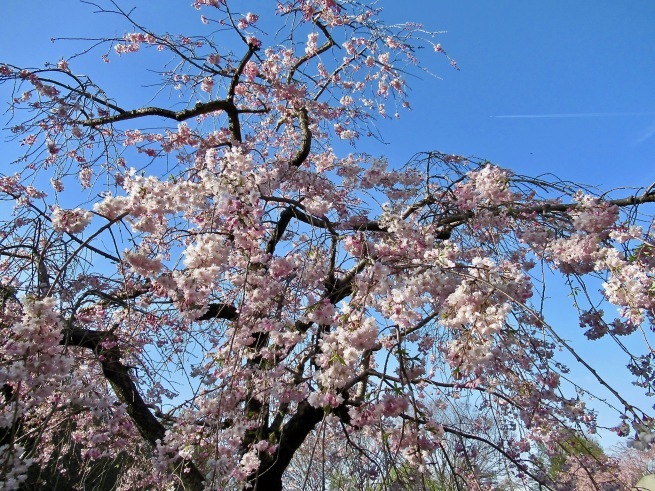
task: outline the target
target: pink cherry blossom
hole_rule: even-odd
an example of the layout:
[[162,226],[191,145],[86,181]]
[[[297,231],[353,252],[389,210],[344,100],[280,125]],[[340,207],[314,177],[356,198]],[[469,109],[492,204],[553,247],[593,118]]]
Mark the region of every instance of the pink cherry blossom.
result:
[[[130,58],[108,66],[121,89],[93,85],[108,78],[83,60],[86,50],[40,68],[0,65],[0,82],[8,88],[17,145],[24,153],[10,175],[0,175],[0,195],[9,206],[0,230],[0,487],[17,490],[28,477],[43,487],[54,474],[77,488],[111,465],[117,489],[319,489],[330,484],[317,469],[349,464],[347,488],[390,488],[394,477],[409,490],[440,475],[473,489],[514,488],[590,489],[593,482],[609,483],[621,468],[617,460],[557,451],[596,432],[599,426],[588,386],[574,386],[560,355],[567,351],[607,393],[601,397],[620,410],[613,431],[646,452],[655,440],[655,421],[584,359],[570,329],[582,328],[588,342],[614,342],[630,353],[626,379],[648,392],[655,391],[655,370],[650,349],[655,308],[655,241],[651,227],[653,194],[593,196],[565,182],[522,177],[487,161],[430,151],[403,162],[367,154],[364,145],[376,123],[409,109],[410,82],[420,79],[423,47],[446,55],[436,34],[417,24],[384,25],[374,3],[321,0],[275,1],[256,15],[232,0],[195,0],[193,6],[204,14],[195,32],[156,33],[126,10],[120,17],[128,33],[94,41],[106,62],[116,53]],[[557,325],[543,306],[551,299],[551,280],[569,286],[574,323]],[[72,73],[64,60],[74,60],[91,73]],[[546,472],[547,459],[562,461],[562,472]],[[149,76],[146,97],[141,76]]]
[[63,232],[74,233],[80,233],[89,225],[93,216],[91,212],[78,208],[71,210],[62,210],[59,206],[54,206],[52,212],[52,223],[53,229]]

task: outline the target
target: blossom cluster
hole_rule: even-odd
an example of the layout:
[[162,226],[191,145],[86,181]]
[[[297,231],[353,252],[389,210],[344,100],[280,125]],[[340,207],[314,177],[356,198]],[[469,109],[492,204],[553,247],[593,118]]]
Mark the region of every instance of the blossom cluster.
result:
[[91,222],[93,215],[91,212],[78,208],[70,210],[63,210],[58,206],[54,206],[52,210],[52,224],[54,229],[61,232],[74,233],[81,233]]
[[465,182],[457,184],[455,188],[455,195],[457,199],[457,204],[460,209],[466,211],[487,205],[499,205],[513,201],[513,195],[509,186],[509,178],[510,174],[504,169],[488,164],[480,170],[468,172],[468,178]]

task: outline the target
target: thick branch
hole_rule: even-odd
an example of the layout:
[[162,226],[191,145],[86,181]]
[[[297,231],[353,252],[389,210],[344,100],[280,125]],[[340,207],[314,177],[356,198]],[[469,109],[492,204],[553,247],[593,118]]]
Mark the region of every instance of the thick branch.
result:
[[242,59],[233,76],[231,80],[230,85],[228,91],[228,100],[232,101],[235,94],[236,88],[248,62],[249,62],[252,57],[259,49],[258,47],[252,44],[248,44],[248,50]]
[[[503,209],[512,215],[527,215],[536,214],[543,215],[554,212],[561,213],[565,213],[580,207],[579,203],[544,203],[536,205],[522,207],[518,206],[514,207],[510,206],[500,206],[488,209],[493,212],[498,212]],[[623,198],[604,201],[605,203],[622,207],[633,206],[655,202],[655,193],[638,196],[630,196]],[[440,226],[463,223],[474,216],[474,212],[465,212],[447,216],[437,221],[436,224]]]
[[295,214],[293,206],[289,206],[283,210],[280,214],[278,221],[271,237],[268,242],[266,248],[266,254],[272,254],[275,250],[276,246],[281,239],[286,230],[291,219]]
[[[491,212],[503,210],[509,211],[510,215],[524,215],[537,214],[542,215],[553,212],[564,213],[581,206],[576,203],[543,203],[543,204],[521,207],[520,206],[507,208],[503,207],[491,208]],[[437,227],[447,227],[438,238],[444,239],[448,239],[450,234],[449,229],[461,225],[475,216],[474,212],[468,211],[444,216],[434,222]],[[638,196],[632,196],[611,200],[607,200],[606,203],[621,207],[634,206],[649,203],[655,203],[655,193],[651,193]],[[345,229],[358,231],[387,232],[387,228],[383,226],[377,221],[368,221],[359,225],[343,226],[338,223],[334,225],[336,229]],[[419,205],[410,208],[402,217],[406,218],[419,209]],[[319,221],[314,220],[313,225],[323,228],[327,228]],[[424,205],[431,203],[431,199],[420,202]]]
[[296,412],[282,428],[279,434],[278,450],[274,456],[261,456],[263,460],[258,471],[248,481],[254,485],[254,491],[282,491],[282,477],[291,460],[308,435],[324,417],[324,412],[322,408],[314,408],[305,400],[299,404]]
[[303,107],[298,112],[298,117],[302,135],[302,139],[300,148],[298,152],[291,162],[291,165],[295,167],[300,167],[309,155],[311,149],[312,135],[309,125],[309,118],[307,109]]
[[[143,399],[129,373],[129,368],[121,362],[121,352],[117,344],[117,337],[111,331],[97,331],[72,327],[64,330],[61,345],[74,346],[90,349],[97,355],[101,365],[103,374],[109,382],[120,402],[125,404],[127,412],[146,441],[155,447],[158,441],[163,441],[166,433],[165,427],[156,419]],[[173,470],[182,482],[184,489],[193,490],[202,490],[204,478],[193,462],[186,460],[178,460]],[[114,347],[106,348],[109,342]]]
[[323,33],[327,38],[324,44],[316,49],[315,51],[306,54],[300,58],[297,61],[290,70],[287,79],[287,84],[290,84],[296,71],[304,64],[313,58],[317,57],[328,50],[336,44],[329,31],[321,22],[316,19],[315,18],[314,23]]
[[105,124],[140,118],[146,116],[158,116],[179,121],[183,121],[201,115],[220,110],[228,112],[239,112],[232,102],[227,100],[216,100],[205,103],[197,103],[194,107],[178,111],[174,111],[157,107],[145,107],[123,112],[110,116],[85,120],[79,123],[86,126],[94,127]]
[[335,305],[353,293],[353,282],[356,276],[375,260],[375,258],[366,258],[361,260],[342,277],[338,279],[331,285],[327,285],[328,288],[327,297],[333,305]]
[[197,319],[198,321],[202,321],[214,319],[223,319],[232,321],[237,320],[238,316],[238,312],[237,308],[232,305],[228,304],[218,303],[214,303],[209,305],[207,312]]

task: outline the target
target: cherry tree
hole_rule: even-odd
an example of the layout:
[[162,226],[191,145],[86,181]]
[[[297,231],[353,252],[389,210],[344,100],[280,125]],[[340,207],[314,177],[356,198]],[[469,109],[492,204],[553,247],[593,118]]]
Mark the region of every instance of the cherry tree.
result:
[[611,450],[616,460],[618,469],[620,470],[622,481],[631,483],[634,487],[639,480],[645,476],[650,475],[655,473],[655,459],[653,458],[655,453],[655,448],[651,446],[648,450],[640,450],[623,445],[619,445]]
[[[437,463],[457,486],[492,487],[488,473],[481,475],[472,452],[489,455],[517,485],[557,488],[561,483],[542,465],[544,448],[559,456],[562,442],[596,432],[596,413],[585,405],[586,388],[571,382],[556,353],[566,350],[603,388],[617,416],[614,431],[646,449],[653,438],[653,420],[604,380],[567,339],[563,326],[551,325],[543,307],[548,271],[559,275],[578,292],[573,310],[590,341],[604,338],[625,349],[634,383],[653,390],[652,350],[630,353],[622,338],[638,331],[648,340],[654,313],[654,239],[645,204],[655,201],[650,189],[610,198],[569,183],[520,176],[485,161],[433,152],[420,153],[403,165],[363,153],[364,141],[376,134],[375,123],[409,109],[406,77],[439,59],[454,66],[433,33],[416,24],[384,25],[375,7],[353,0],[286,0],[263,5],[258,13],[243,11],[241,2],[194,0],[197,33],[154,33],[133,13],[112,2],[97,4],[100,14],[124,23],[124,37],[87,40],[89,48],[41,68],[0,63],[0,81],[11,93],[6,115],[12,138],[24,152],[0,177],[0,195],[4,201],[0,238],[2,308],[0,326],[0,481],[6,489],[17,489],[33,469],[45,466],[62,475],[84,472],[100,462],[120,465],[116,489],[282,489],[287,469],[298,453],[312,466],[311,447],[333,456],[345,445],[368,468],[376,468],[375,445],[399,468],[425,474]],[[95,57],[121,77],[121,88],[101,87],[75,66]],[[605,463],[580,461],[593,486],[595,472],[609,473]],[[475,412],[464,420],[451,417],[459,400]],[[77,470],[58,456],[76,455]],[[143,88],[140,76],[157,78]]]

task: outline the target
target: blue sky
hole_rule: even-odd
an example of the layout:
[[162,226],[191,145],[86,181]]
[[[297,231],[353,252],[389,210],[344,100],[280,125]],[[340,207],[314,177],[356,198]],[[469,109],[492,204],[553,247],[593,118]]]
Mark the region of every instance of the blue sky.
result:
[[[379,0],[378,5],[384,8],[384,17],[389,23],[420,22],[429,30],[447,31],[436,39],[462,69],[455,72],[441,57],[426,51],[421,60],[438,77],[424,76],[411,80],[413,111],[403,114],[400,121],[383,122],[379,126],[386,143],[360,141],[359,147],[376,155],[387,155],[393,164],[400,165],[418,151],[432,150],[484,158],[522,174],[554,173],[560,178],[599,186],[604,189],[627,186],[648,187],[655,179],[655,2],[649,0],[551,0],[547,2],[468,0]],[[93,8],[71,0],[41,2],[31,15],[23,0],[1,0],[0,13],[4,21],[0,36],[0,62],[37,66],[75,51],[73,46],[64,42],[51,44],[50,37],[122,35],[125,30],[108,26],[109,18],[91,15]],[[191,0],[150,2],[126,0],[121,5],[138,5],[135,16],[145,24],[174,32],[200,27],[198,16],[189,6]],[[602,344],[586,343],[585,352],[608,371],[628,391],[627,376],[613,369],[626,363]],[[111,75],[119,61],[103,65],[98,56],[89,58],[91,70],[114,87],[114,96],[130,97],[120,92],[122,82]],[[269,5],[272,0],[242,1],[243,10],[258,11],[257,5]],[[555,317],[557,323],[571,324],[572,337],[580,335],[575,318]],[[2,156],[15,155],[15,146],[1,142]],[[566,298],[551,300],[553,311]],[[179,12],[189,12],[188,20],[182,21]],[[6,99],[6,90],[0,87],[0,98]],[[3,163],[2,172],[12,173]]]
[[[553,172],[562,178],[610,187],[625,185],[649,185],[655,178],[654,154],[655,145],[655,2],[647,0],[618,2],[605,0],[551,1],[547,2],[434,0],[384,3],[389,18],[417,17],[428,27],[447,30],[440,41],[450,55],[458,61],[461,71],[453,72],[439,66],[437,71],[444,79],[415,84],[414,114],[401,123],[402,136],[394,134],[392,142],[411,149],[436,148],[445,152],[479,156],[522,173]],[[497,116],[545,116],[556,114],[577,115],[592,114],[596,116],[501,118]]]
[[[411,81],[413,111],[402,115],[401,121],[380,125],[387,146],[363,141],[362,149],[389,156],[394,163],[402,163],[419,150],[433,150],[482,157],[521,173],[554,173],[563,178],[611,188],[626,185],[648,185],[655,180],[655,88],[655,2],[648,0],[590,0],[537,2],[470,0],[379,0],[389,23],[420,22],[429,30],[447,31],[436,39],[459,64],[461,71],[452,70],[442,58],[426,51],[421,59],[440,79],[424,75]],[[5,22],[0,33],[0,60],[37,65],[74,51],[69,42],[50,43],[50,37],[123,35],[124,29],[108,27],[112,17],[90,15],[94,8],[71,0],[42,2],[37,15],[26,15],[24,1],[2,0],[0,12]],[[137,5],[136,16],[141,22],[175,32],[200,27],[189,0],[154,2],[122,1],[122,5]],[[93,71],[110,80],[117,61],[109,65],[92,63]],[[268,0],[242,1],[244,11],[268,4]],[[179,13],[190,12],[183,20]]]

